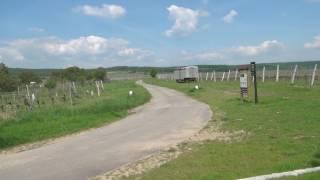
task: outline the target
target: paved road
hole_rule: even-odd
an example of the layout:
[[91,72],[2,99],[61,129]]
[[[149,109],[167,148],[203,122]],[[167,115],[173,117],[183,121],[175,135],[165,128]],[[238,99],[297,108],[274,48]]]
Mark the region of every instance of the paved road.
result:
[[182,141],[202,128],[211,117],[212,113],[207,105],[196,101],[178,92],[169,89],[141,83],[151,93],[153,97],[151,101],[142,107],[135,113],[121,120],[104,127],[82,133],[78,135],[67,137],[50,144],[34,149],[18,153],[4,155],[0,155],[0,179],[8,180],[15,179],[15,180],[62,179],[74,180],[87,179],[118,167],[127,163],[135,161],[156,152],[165,147]]

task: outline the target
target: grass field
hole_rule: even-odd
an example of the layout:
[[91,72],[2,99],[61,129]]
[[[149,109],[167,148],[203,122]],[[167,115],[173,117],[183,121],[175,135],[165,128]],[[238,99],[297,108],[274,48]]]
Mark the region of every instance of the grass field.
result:
[[[78,104],[71,106],[68,104],[61,104],[54,106],[39,108],[29,112],[24,112],[18,113],[16,118],[5,121],[0,121],[0,150],[18,145],[61,136],[81,131],[90,128],[98,127],[108,123],[110,123],[127,115],[127,110],[131,108],[142,104],[148,101],[151,96],[145,89],[131,81],[116,81],[105,85],[105,91],[103,92],[101,97],[93,97],[83,98],[79,100]],[[128,98],[128,95],[129,90],[134,90],[134,95]]]
[[[256,105],[249,103],[242,102],[239,97],[239,86],[238,82],[220,82],[216,83],[210,82],[200,82],[201,89],[197,91],[192,90],[195,84],[178,84],[171,81],[149,80],[147,82],[175,89],[181,91],[194,98],[204,102],[210,105],[214,112],[224,112],[225,116],[220,120],[224,122],[222,126],[223,130],[231,131],[244,130],[250,134],[240,141],[235,141],[230,143],[214,141],[207,142],[203,144],[196,144],[190,145],[193,151],[184,153],[176,159],[156,169],[151,170],[143,175],[143,179],[211,179],[233,179],[286,171],[315,166],[320,166],[320,86],[312,88],[280,82],[279,83],[269,82],[263,84],[259,84],[259,91],[260,103]],[[320,179],[320,173],[315,173],[310,175],[302,176],[310,179]]]

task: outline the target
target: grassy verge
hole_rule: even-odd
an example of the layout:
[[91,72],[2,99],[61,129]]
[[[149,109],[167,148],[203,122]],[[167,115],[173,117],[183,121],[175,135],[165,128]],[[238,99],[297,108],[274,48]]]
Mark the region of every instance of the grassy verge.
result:
[[[228,131],[245,130],[251,134],[239,142],[228,143],[213,141],[198,145],[191,145],[193,151],[184,153],[176,159],[164,165],[157,169],[152,170],[143,175],[142,179],[234,179],[285,171],[303,168],[307,167],[316,166],[317,155],[320,151],[320,99],[320,87],[311,88],[302,86],[293,86],[286,83],[276,83],[270,82],[263,84],[259,84],[259,91],[260,103],[257,105],[242,102],[239,98],[239,86],[238,82],[220,82],[216,83],[210,82],[200,82],[201,89],[197,91],[192,90],[195,84],[178,84],[174,82],[155,80],[150,80],[147,82],[171,88],[181,91],[194,98],[209,104],[214,111],[222,111],[226,114],[223,119],[223,129]],[[320,175],[318,173],[307,176],[313,179],[319,179]]]
[[[105,91],[103,92],[101,97],[89,97],[81,100],[81,103],[73,106],[67,105],[63,105],[41,108],[35,110],[31,112],[23,112],[18,114],[16,118],[6,121],[0,122],[0,150],[18,145],[61,136],[81,131],[89,128],[98,127],[114,121],[127,115],[127,110],[134,107],[142,104],[149,100],[151,96],[143,87],[137,85],[132,81],[118,81],[105,85]],[[134,95],[129,98],[128,95],[129,90],[134,90]]]

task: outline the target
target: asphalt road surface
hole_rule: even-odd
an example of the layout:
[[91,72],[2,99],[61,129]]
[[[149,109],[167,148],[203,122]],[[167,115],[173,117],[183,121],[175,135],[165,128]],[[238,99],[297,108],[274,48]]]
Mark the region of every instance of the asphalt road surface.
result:
[[60,179],[77,180],[86,179],[106,172],[128,163],[133,162],[158,151],[164,148],[182,141],[199,131],[211,118],[212,113],[207,105],[192,99],[176,91],[161,87],[145,84],[140,82],[153,96],[150,102],[139,108],[136,113],[116,122],[103,127],[58,140],[38,148],[16,153],[0,154],[0,179],[7,180],[29,180]]

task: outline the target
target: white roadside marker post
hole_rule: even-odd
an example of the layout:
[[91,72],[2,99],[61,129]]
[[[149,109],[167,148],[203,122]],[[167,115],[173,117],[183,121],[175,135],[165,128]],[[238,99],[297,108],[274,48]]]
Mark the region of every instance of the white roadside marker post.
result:
[[216,72],[214,70],[214,82],[216,82]]
[[311,85],[310,83],[311,87],[315,84],[314,83],[317,69],[317,64],[315,64],[314,69],[312,74]]
[[208,71],[206,74],[206,79],[205,79],[207,82],[208,78]]
[[214,72],[214,70],[211,75],[211,82],[213,80]]

